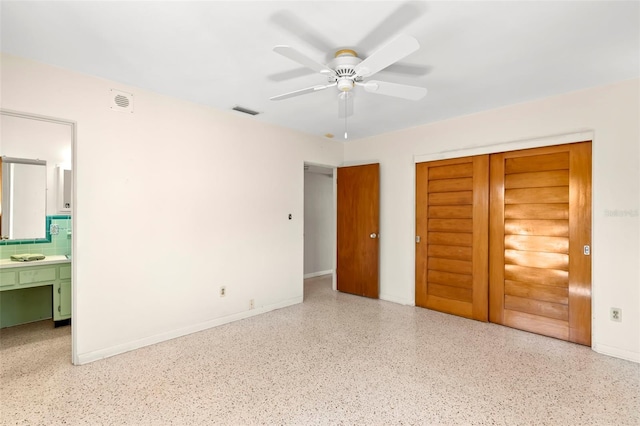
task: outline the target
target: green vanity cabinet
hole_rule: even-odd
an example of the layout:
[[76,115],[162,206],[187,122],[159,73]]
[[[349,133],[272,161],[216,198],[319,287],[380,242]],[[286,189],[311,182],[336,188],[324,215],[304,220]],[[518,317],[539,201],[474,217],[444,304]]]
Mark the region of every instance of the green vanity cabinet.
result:
[[[21,324],[53,317],[54,321],[70,320],[71,316],[71,265],[68,261],[56,260],[47,262],[46,259],[42,261],[26,262],[22,264],[3,262],[0,266],[0,326],[4,327]],[[45,287],[51,289],[46,291]]]

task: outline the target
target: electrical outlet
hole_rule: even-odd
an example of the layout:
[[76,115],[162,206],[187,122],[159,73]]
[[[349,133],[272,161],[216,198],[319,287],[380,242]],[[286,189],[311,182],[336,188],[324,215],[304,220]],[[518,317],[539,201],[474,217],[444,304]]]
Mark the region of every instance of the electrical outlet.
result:
[[250,299],[250,309],[254,309],[255,308],[254,299]]
[[221,286],[220,289],[220,297],[225,297],[226,295],[226,288],[225,286]]
[[613,321],[618,322],[622,322],[622,310],[619,308],[612,308],[614,307],[610,308],[610,319]]

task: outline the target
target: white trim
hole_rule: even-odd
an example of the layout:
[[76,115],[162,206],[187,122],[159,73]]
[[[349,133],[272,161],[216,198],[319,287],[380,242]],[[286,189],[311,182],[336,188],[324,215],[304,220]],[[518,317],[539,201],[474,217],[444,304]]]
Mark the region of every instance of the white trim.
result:
[[251,310],[245,311],[182,328],[129,342],[83,354],[77,354],[78,362],[75,364],[85,364],[155,344],[212,328],[232,322],[244,319],[278,309],[301,303],[303,302],[303,297],[301,296],[270,305],[264,306]]
[[402,305],[411,306],[415,306],[415,300],[411,300],[397,297],[397,296],[390,295],[388,294],[382,293],[379,295],[379,299],[382,300]]
[[303,277],[304,279],[317,277],[319,276],[331,274],[333,273],[333,269],[329,269],[331,270],[327,270],[309,273],[308,274],[304,274]]
[[640,353],[626,350],[618,348],[600,344],[594,343],[592,347],[594,351],[604,355],[615,357],[638,363],[640,363]]
[[470,147],[430,154],[414,155],[414,163],[456,158],[479,155],[511,151],[572,143],[584,141],[593,141],[594,137],[594,130],[582,130],[577,132],[539,137],[506,142],[498,142],[493,144],[476,147]]

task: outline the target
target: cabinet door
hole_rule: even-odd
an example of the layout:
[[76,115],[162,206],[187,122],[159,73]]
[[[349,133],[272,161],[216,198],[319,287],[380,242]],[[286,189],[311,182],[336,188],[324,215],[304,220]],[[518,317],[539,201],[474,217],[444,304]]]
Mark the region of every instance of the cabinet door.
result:
[[54,285],[54,302],[53,311],[54,320],[58,321],[70,318],[71,316],[71,280],[64,280]]
[[10,287],[14,286],[18,282],[16,278],[16,273],[15,271],[11,271],[3,272],[5,271],[1,272],[0,273],[0,287]]
[[60,313],[61,317],[66,318],[71,318],[71,281],[60,281]]

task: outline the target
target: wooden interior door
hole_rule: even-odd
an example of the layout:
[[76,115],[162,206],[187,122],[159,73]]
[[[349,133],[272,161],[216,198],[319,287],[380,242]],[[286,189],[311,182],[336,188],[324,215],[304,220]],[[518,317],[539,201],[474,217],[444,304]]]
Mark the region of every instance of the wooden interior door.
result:
[[481,321],[488,321],[488,197],[489,156],[469,157],[416,164],[416,287],[415,291],[416,305]]
[[379,163],[359,166],[341,167],[337,169],[337,287],[339,291],[378,299],[379,272]]
[[491,156],[490,285],[490,321],[504,325],[587,345],[591,345],[591,260],[587,248],[591,243],[591,141],[572,144],[496,154]]

